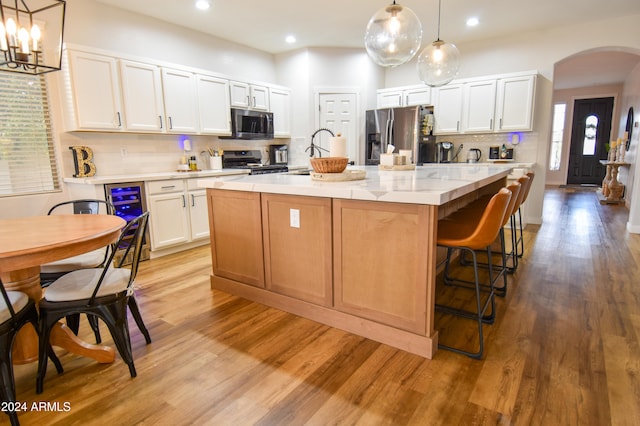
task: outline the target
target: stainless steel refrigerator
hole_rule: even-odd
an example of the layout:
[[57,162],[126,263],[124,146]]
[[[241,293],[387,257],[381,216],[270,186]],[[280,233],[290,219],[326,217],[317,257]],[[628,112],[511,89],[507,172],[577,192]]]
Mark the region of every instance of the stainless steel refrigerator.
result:
[[427,162],[435,162],[435,137],[431,135],[431,126],[433,114],[432,106],[413,106],[412,107],[390,108],[371,110],[366,111],[365,165],[375,165],[379,164],[381,153],[385,153],[389,144],[393,145],[396,153],[401,149],[412,150],[414,162],[420,164]]

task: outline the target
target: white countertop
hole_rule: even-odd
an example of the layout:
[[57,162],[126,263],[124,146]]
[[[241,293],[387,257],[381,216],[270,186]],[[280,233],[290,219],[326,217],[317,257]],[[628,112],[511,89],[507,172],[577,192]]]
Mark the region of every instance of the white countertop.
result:
[[121,183],[141,181],[149,181],[171,179],[183,179],[240,175],[245,175],[249,173],[249,170],[243,169],[223,169],[221,170],[206,170],[190,172],[180,172],[176,171],[170,172],[144,173],[135,174],[95,176],[80,178],[64,178],[64,183],[96,185],[100,185],[114,183]]
[[478,163],[477,165],[462,163],[449,165],[441,164],[428,164],[409,171],[380,171],[377,166],[350,166],[347,170],[366,170],[366,176],[364,180],[341,182],[322,182],[313,180],[307,175],[274,174],[241,176],[230,176],[217,179],[199,179],[197,183],[198,187],[207,188],[320,197],[432,205],[440,205],[476,190],[481,187],[506,177],[514,166],[510,164],[496,164]]

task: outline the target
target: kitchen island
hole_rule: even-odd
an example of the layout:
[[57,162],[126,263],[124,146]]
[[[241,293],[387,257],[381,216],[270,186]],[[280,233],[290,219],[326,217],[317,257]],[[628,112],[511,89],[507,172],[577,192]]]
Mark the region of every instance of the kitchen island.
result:
[[437,254],[437,219],[483,195],[495,192],[504,185],[511,168],[505,165],[481,166],[432,164],[418,167],[411,171],[381,171],[376,167],[353,167],[366,170],[366,179],[346,182],[317,182],[309,176],[278,174],[198,180],[198,186],[207,188],[212,256],[211,287],[341,329],[429,358],[436,353],[438,337],[434,323],[434,315]]

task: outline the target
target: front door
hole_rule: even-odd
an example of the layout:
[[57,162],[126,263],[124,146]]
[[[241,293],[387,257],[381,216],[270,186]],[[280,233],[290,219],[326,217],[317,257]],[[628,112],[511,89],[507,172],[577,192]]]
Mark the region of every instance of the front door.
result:
[[[357,94],[352,92],[327,92],[318,94],[319,108],[318,125],[322,128],[328,128],[335,134],[339,133],[346,138],[347,148],[347,153],[349,160],[358,162],[358,140],[359,134],[358,130],[357,109]],[[326,132],[321,132],[315,137],[319,139],[313,142],[319,144],[328,151],[329,147],[328,138],[329,134]],[[322,151],[322,156],[329,156],[327,151]]]
[[607,98],[581,99],[575,101],[574,108],[567,182],[569,184],[601,184],[606,170],[599,160],[606,160],[607,156],[606,146],[610,138],[614,97]]

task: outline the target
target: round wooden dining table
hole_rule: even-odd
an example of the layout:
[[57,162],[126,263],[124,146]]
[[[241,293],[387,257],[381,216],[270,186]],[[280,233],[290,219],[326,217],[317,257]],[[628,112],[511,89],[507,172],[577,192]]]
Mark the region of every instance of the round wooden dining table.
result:
[[[0,219],[0,277],[6,289],[22,291],[37,302],[42,298],[43,290],[40,285],[40,265],[77,255],[101,248],[116,241],[126,223],[122,218],[112,215],[79,214],[71,215],[36,216],[10,219]],[[107,346],[90,344],[80,339],[63,323],[59,323],[52,329],[50,341],[52,345],[63,348],[78,355],[90,357],[101,363],[113,362],[115,355],[114,348]],[[14,343],[13,360],[15,364],[34,362],[38,357],[38,335],[31,325],[27,324],[18,334]]]

